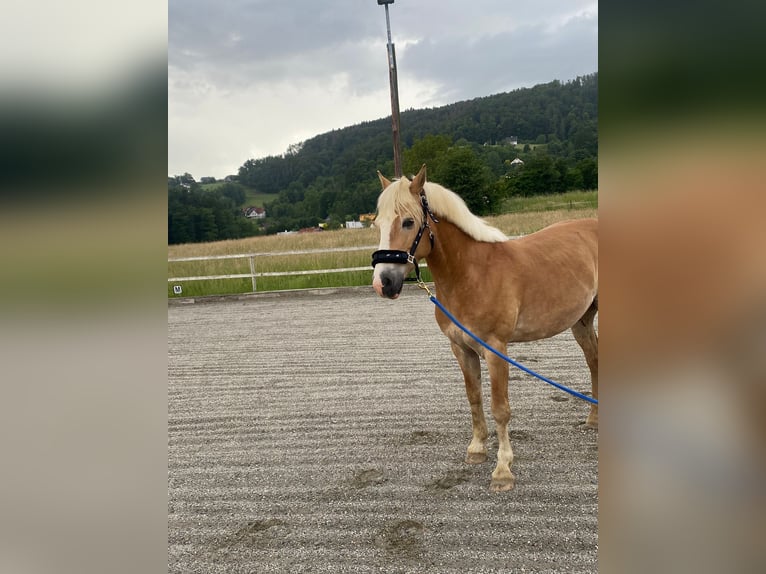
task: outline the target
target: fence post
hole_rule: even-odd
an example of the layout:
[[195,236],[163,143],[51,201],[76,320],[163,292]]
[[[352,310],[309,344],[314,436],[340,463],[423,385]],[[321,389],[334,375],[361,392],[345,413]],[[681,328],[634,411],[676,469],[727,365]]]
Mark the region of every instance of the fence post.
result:
[[256,291],[256,285],[255,262],[255,257],[256,256],[252,255],[249,258],[250,267],[252,282],[252,292],[255,293]]

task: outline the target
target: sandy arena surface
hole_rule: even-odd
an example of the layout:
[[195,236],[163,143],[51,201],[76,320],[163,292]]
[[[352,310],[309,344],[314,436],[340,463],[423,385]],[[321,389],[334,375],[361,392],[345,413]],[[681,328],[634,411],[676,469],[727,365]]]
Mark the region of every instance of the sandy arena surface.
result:
[[[470,413],[460,370],[433,318],[433,306],[422,291],[407,287],[398,301],[381,300],[369,288],[258,296],[168,304],[168,571],[173,573],[362,572],[408,573],[597,572],[598,522],[598,433],[583,428],[588,405],[516,370],[511,369],[511,434],[517,487],[509,493],[493,494],[488,489],[498,444],[492,439],[487,463],[467,466],[463,461],[471,435]],[[529,367],[582,392],[590,391],[589,374],[581,352],[569,331],[550,340],[509,346],[509,354]],[[483,365],[485,409],[492,434],[487,371]]]

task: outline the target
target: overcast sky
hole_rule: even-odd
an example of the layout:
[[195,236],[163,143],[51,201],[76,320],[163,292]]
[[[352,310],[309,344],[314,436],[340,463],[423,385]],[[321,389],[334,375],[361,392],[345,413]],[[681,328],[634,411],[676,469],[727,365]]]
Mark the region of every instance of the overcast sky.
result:
[[[196,177],[233,175],[247,159],[282,154],[288,146],[324,132],[391,115],[387,66],[385,9],[374,0],[169,0],[168,25],[169,96],[168,175],[190,172]],[[398,0],[389,7],[399,80],[400,109],[433,107],[555,80],[566,80],[597,71],[598,4],[596,0]]]

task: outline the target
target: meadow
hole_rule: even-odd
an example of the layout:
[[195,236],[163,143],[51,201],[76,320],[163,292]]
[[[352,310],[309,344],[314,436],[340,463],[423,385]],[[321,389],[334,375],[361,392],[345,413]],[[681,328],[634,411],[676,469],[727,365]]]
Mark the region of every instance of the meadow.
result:
[[[272,201],[277,198],[278,194],[259,193],[249,187],[243,186],[243,189],[245,193],[245,200],[242,207],[256,206],[257,207],[263,207],[266,202]],[[224,185],[226,182],[218,181],[219,182],[211,183],[201,184],[201,188],[208,191],[216,189]]]
[[[345,229],[313,233],[263,236],[207,243],[168,245],[168,259],[191,257],[242,254],[255,254],[254,260],[256,273],[294,272],[367,266],[366,270],[305,275],[257,277],[256,291],[263,291],[346,286],[369,285],[372,277],[371,256],[379,241],[377,229],[372,228]],[[597,191],[508,199],[503,206],[505,213],[484,218],[510,236],[529,234],[557,221],[597,216]],[[168,282],[168,297],[190,297],[253,292],[252,279],[245,278]],[[168,278],[250,273],[250,258],[178,262],[168,262]],[[360,246],[366,250],[303,254],[283,254],[290,251],[324,250]],[[182,294],[176,295],[173,291],[173,285],[182,285]],[[424,279],[429,282],[430,276],[424,268]]]

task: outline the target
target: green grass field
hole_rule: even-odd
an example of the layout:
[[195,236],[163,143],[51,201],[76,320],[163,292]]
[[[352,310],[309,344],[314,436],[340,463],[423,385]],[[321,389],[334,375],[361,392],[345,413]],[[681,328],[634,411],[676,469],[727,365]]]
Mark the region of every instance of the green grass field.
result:
[[[265,203],[274,200],[277,196],[277,194],[260,193],[248,187],[244,187],[246,200],[241,207],[250,207],[248,206],[264,207]],[[201,184],[201,188],[207,191],[211,191],[225,184],[223,181],[213,183]]]
[[501,209],[503,213],[535,212],[559,210],[568,210],[598,207],[598,196],[596,191],[572,191],[567,193],[548,195],[543,195],[528,197],[514,197],[506,199],[503,203]]
[[243,207],[255,206],[258,207],[264,207],[265,203],[272,201],[278,196],[275,194],[259,193],[249,188],[245,188],[245,193],[246,199]]
[[[352,267],[368,267],[364,271],[256,278],[256,291],[265,291],[346,286],[370,285],[372,280],[371,255],[379,241],[377,229],[346,229],[307,234],[275,235],[209,243],[174,245],[168,246],[168,258],[192,257],[237,254],[281,253],[286,251],[323,250],[345,247],[366,247],[362,250],[309,254],[267,256],[261,255],[255,257],[256,273],[333,269]],[[597,191],[587,192],[571,192],[566,194],[508,200],[504,206],[508,212],[501,215],[486,217],[487,221],[511,236],[531,233],[557,221],[597,216]],[[252,292],[251,278],[239,279],[228,279],[168,282],[168,298],[245,293]],[[182,262],[168,262],[168,277],[208,276],[251,273],[249,258]],[[182,285],[182,294],[176,295],[173,291],[173,285]],[[426,281],[432,279],[425,269],[423,275]]]

